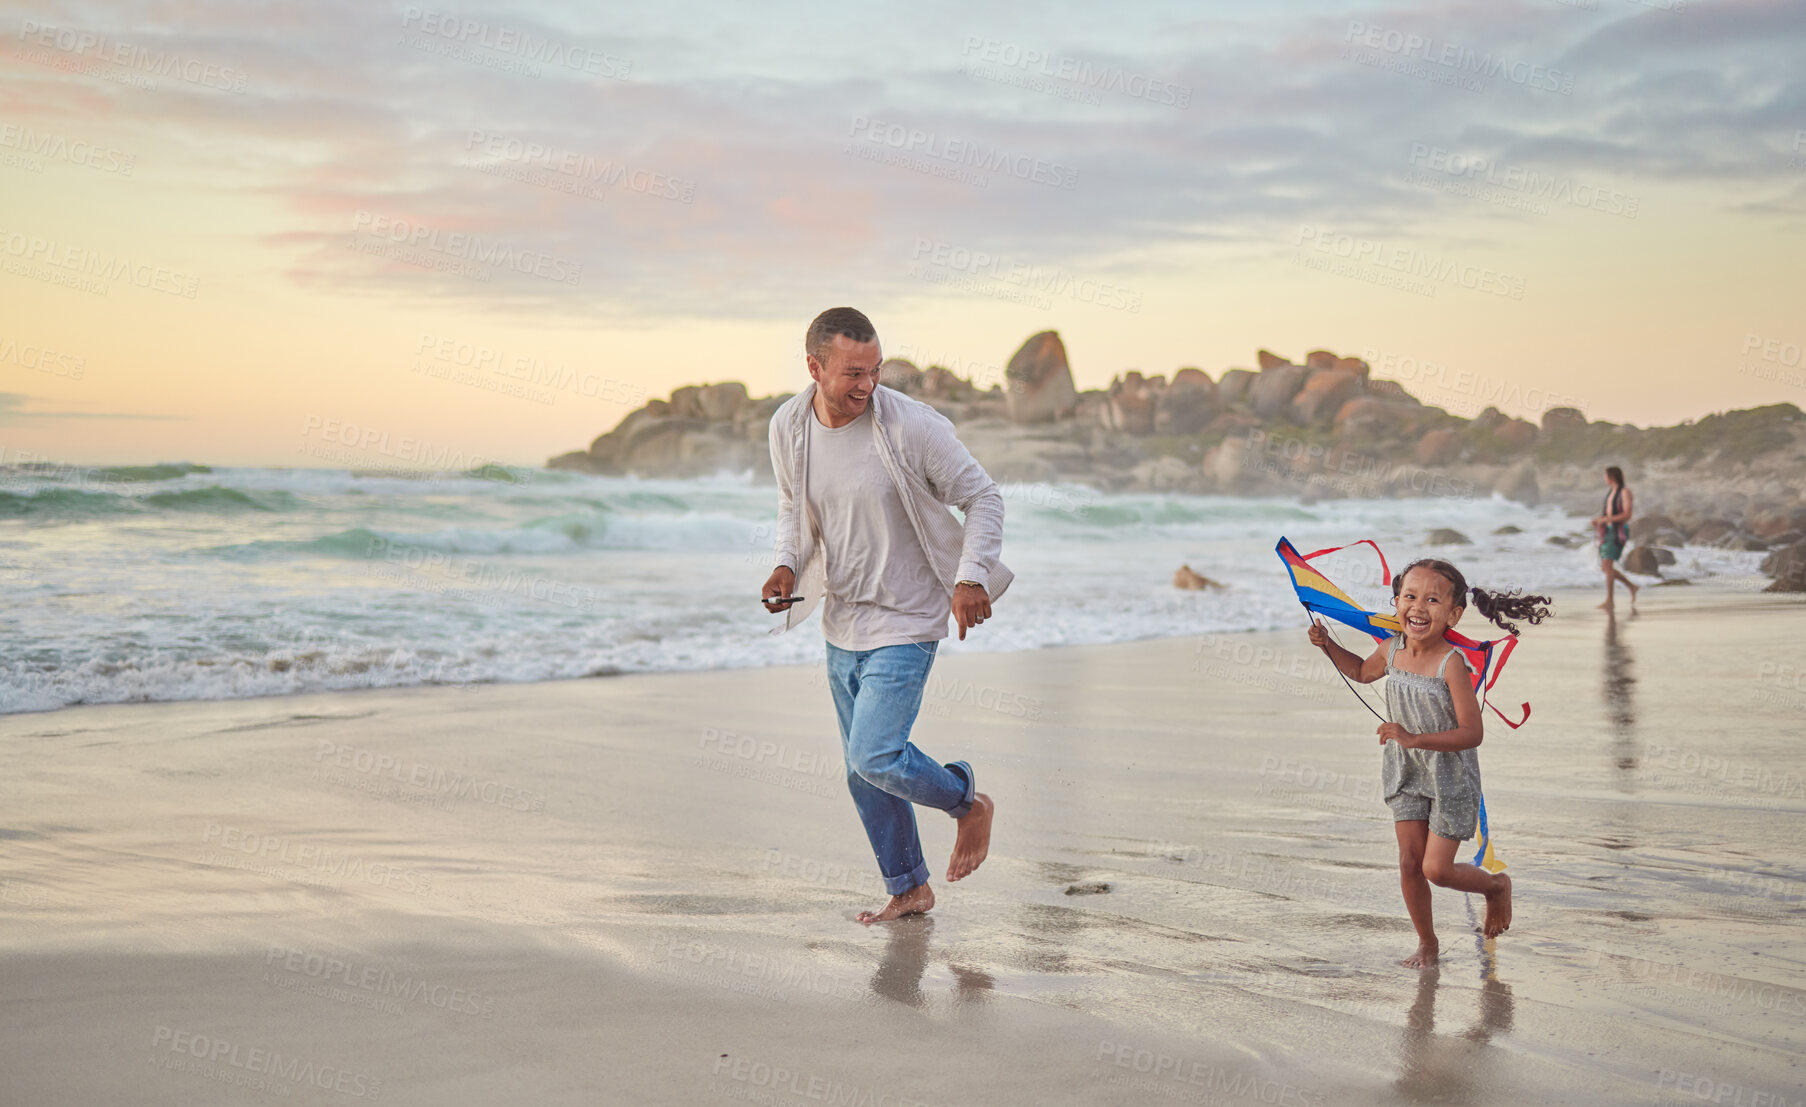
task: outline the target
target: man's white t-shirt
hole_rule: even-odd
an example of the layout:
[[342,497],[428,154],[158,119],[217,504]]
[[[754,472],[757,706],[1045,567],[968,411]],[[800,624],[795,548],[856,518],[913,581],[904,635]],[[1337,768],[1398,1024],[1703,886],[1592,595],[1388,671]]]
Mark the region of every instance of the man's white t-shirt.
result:
[[934,574],[907,515],[902,499],[879,456],[869,409],[839,429],[824,426],[812,410],[807,424],[809,432],[806,503],[821,526],[827,585],[823,614],[824,638],[837,648],[859,651],[946,638],[951,599]]

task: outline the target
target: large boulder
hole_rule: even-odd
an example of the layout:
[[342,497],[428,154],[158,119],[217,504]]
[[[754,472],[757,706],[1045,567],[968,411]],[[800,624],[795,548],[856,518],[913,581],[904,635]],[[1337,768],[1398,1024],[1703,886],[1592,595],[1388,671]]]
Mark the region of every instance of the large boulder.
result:
[[1758,511],[1748,519],[1747,528],[1752,535],[1764,539],[1775,539],[1799,529],[1806,523],[1806,512],[1799,508],[1789,509],[1773,509]]
[[1354,373],[1364,381],[1370,377],[1370,366],[1364,359],[1350,357],[1341,357],[1335,359],[1333,368],[1341,371]]
[[1334,369],[1338,358],[1334,353],[1326,350],[1316,350],[1307,353],[1305,361],[1306,368],[1315,369]]
[[1031,336],[1011,358],[1005,370],[1008,415],[1011,422],[1020,425],[1049,423],[1071,414],[1077,403],[1077,394],[1063,344],[1057,332],[1049,330]]
[[1292,400],[1303,385],[1310,370],[1287,363],[1264,369],[1249,385],[1249,402],[1256,414],[1264,420],[1275,420],[1288,413]]
[[1587,425],[1586,417],[1577,409],[1572,407],[1551,407],[1544,411],[1541,421],[1542,430],[1549,435],[1555,435],[1584,430]]
[[921,384],[921,397],[928,402],[942,401],[968,398],[975,391],[968,380],[960,378],[950,370],[942,366],[932,365],[923,372]]
[[1512,418],[1495,427],[1492,432],[1495,439],[1508,449],[1515,452],[1526,449],[1534,443],[1538,435],[1538,428],[1528,421]]
[[1365,386],[1365,392],[1370,396],[1390,402],[1415,407],[1422,407],[1422,402],[1409,393],[1400,382],[1386,379],[1369,379]]
[[1761,563],[1761,570],[1775,579],[1764,591],[1777,592],[1806,592],[1806,542],[1798,542],[1771,552]]
[[1632,546],[1624,555],[1621,564],[1623,572],[1660,577],[1660,563],[1656,555],[1656,548],[1648,545]]
[[750,400],[746,386],[742,382],[729,381],[702,386],[698,391],[697,401],[702,417],[712,422],[730,422]]
[[1259,368],[1262,372],[1282,366],[1291,365],[1289,359],[1284,358],[1265,349],[1257,350],[1257,361]]
[[1202,431],[1221,410],[1215,383],[1199,370],[1183,369],[1175,377],[1173,382],[1158,397],[1154,420],[1154,432],[1165,435],[1193,435]]
[[879,365],[879,380],[882,385],[912,396],[918,395],[922,389],[923,372],[910,360],[899,358],[888,358]]
[[1457,432],[1448,428],[1439,428],[1425,433],[1416,445],[1415,457],[1418,464],[1424,466],[1445,466],[1457,460],[1460,456],[1462,444]]
[[1451,528],[1436,528],[1430,532],[1426,539],[1426,545],[1431,546],[1462,545],[1472,544],[1470,539],[1460,532]]
[[1712,518],[1704,521],[1694,527],[1688,537],[1689,543],[1695,545],[1715,545],[1736,534],[1737,526],[1729,520],[1721,518]]
[[678,388],[671,393],[670,402],[672,415],[682,418],[704,418],[701,398],[702,386],[691,385]]
[[1110,429],[1134,435],[1145,435],[1153,433],[1155,426],[1155,415],[1161,389],[1156,382],[1161,378],[1147,379],[1137,371],[1132,371],[1114,380],[1109,390],[1109,401],[1106,407],[1106,424]]
[[1337,434],[1342,437],[1366,439],[1383,434],[1396,426],[1400,414],[1397,406],[1369,396],[1361,396],[1345,401],[1334,416],[1333,425]]
[[1291,414],[1296,421],[1304,425],[1327,424],[1331,422],[1345,403],[1359,395],[1362,390],[1362,380],[1354,374],[1334,369],[1321,369],[1312,373],[1292,400]]
[[1226,371],[1217,383],[1219,401],[1226,407],[1246,402],[1252,381],[1258,376],[1253,371],[1237,368],[1233,368]]

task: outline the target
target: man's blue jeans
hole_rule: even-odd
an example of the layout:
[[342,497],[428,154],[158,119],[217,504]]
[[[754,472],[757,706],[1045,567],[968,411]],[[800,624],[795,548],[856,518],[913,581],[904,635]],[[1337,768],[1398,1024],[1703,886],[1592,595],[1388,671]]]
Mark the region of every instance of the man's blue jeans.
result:
[[878,863],[887,893],[897,895],[927,881],[929,872],[923,856],[912,803],[939,809],[958,819],[970,811],[975,795],[973,771],[965,761],[942,765],[925,756],[909,739],[938,645],[937,641],[850,652],[827,643],[827,674],[842,736],[848,786]]

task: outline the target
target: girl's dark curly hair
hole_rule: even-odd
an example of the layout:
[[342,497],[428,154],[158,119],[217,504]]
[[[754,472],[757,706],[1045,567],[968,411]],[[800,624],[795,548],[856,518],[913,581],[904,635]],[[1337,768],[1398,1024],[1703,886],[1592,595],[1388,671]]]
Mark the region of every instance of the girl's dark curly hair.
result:
[[1552,614],[1548,606],[1553,599],[1539,595],[1523,595],[1519,589],[1508,592],[1487,591],[1476,587],[1470,589],[1462,573],[1446,560],[1425,558],[1409,564],[1393,578],[1392,589],[1395,602],[1400,592],[1405,576],[1413,569],[1421,567],[1437,573],[1449,581],[1453,590],[1453,601],[1457,608],[1466,606],[1466,597],[1471,595],[1473,604],[1486,619],[1512,634],[1517,634],[1520,628],[1510,619],[1521,618],[1533,625],[1539,624]]

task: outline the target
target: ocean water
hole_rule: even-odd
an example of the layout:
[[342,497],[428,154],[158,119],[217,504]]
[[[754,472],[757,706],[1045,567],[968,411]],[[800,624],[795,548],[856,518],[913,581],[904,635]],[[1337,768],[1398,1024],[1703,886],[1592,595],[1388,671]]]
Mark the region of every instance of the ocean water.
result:
[[[473,472],[405,477],[340,470],[212,468],[187,463],[126,468],[0,469],[0,713],[49,710],[72,704],[231,698],[368,687],[578,678],[632,672],[812,663],[823,654],[817,620],[776,638],[757,594],[771,567],[776,491],[743,475],[684,481],[611,478],[494,466]],[[1272,551],[1281,534],[1306,550],[1374,537],[1395,566],[1423,553],[1430,528],[1454,527],[1475,544],[1438,550],[1481,586],[1540,588],[1599,584],[1590,542],[1571,550],[1548,544],[1550,535],[1586,533],[1585,520],[1498,499],[1296,500],[1099,492],[1072,484],[1008,484],[1005,559],[1018,576],[990,622],[945,650],[1012,650],[1303,625],[1304,616]],[[1377,562],[1365,546],[1319,562],[1361,600],[1384,603]],[[1686,577],[1749,575],[1762,555],[1687,547],[1675,567]],[[1182,563],[1225,585],[1223,591],[1181,592],[1170,581]],[[1524,533],[1494,536],[1507,523]]]

